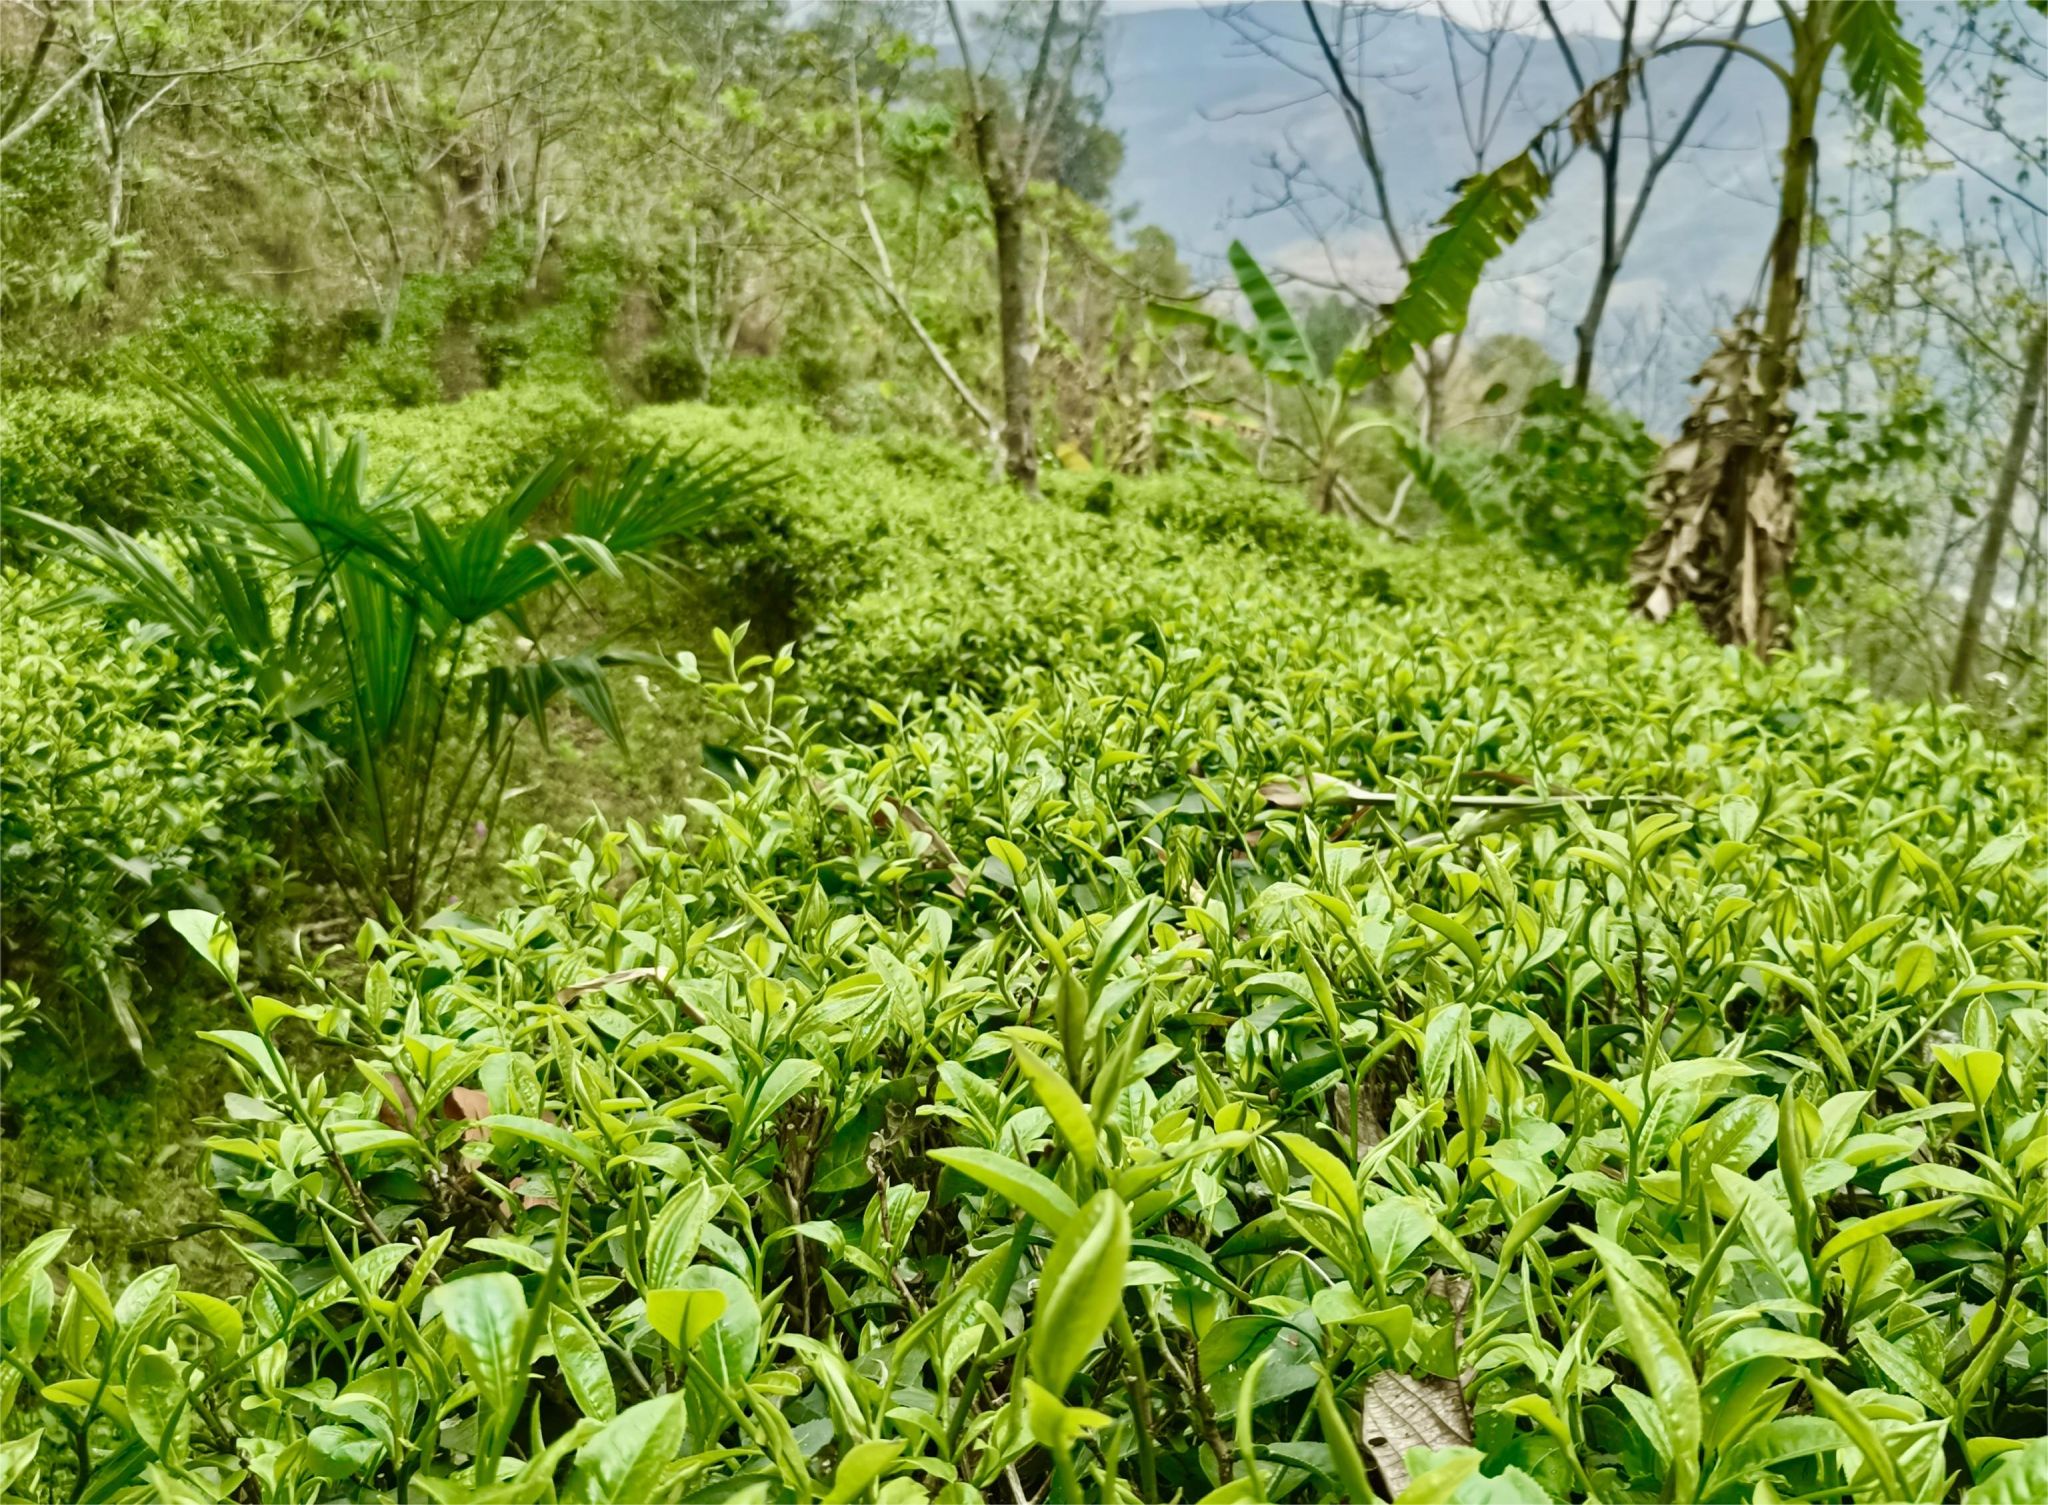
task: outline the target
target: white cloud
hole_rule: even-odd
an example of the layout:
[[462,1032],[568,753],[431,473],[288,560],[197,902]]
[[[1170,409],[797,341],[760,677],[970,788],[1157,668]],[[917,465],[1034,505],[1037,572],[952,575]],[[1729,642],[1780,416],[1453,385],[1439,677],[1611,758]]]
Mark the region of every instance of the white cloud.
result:
[[1390,300],[1402,287],[1406,278],[1384,230],[1374,225],[1342,229],[1321,240],[1305,236],[1281,245],[1265,258],[1271,268],[1297,276],[1316,286],[1339,282],[1378,301]]
[[[1549,35],[1536,0],[1415,0],[1415,8],[1427,13],[1444,15],[1460,26],[1481,31],[1499,29],[1534,35]],[[1649,0],[1636,6],[1636,28],[1639,38],[1656,33],[1667,20],[1671,33],[1680,35],[1702,26],[1732,25],[1734,7],[1711,0]],[[1622,36],[1626,7],[1608,0],[1557,0],[1552,9],[1566,35],[1614,40]]]

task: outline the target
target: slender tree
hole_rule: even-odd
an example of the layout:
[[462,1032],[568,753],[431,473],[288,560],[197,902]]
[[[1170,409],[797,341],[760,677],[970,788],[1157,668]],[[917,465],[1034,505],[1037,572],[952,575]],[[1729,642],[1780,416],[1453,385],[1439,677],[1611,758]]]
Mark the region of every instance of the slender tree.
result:
[[[1094,33],[1102,0],[1087,0],[1066,18],[1060,0],[1045,5],[1021,102],[1007,119],[991,75],[977,69],[958,4],[948,0],[947,12],[960,57],[973,150],[989,208],[994,242],[1000,332],[1005,469],[1012,481],[1029,491],[1037,490],[1038,459],[1033,414],[1032,375],[1039,343],[1027,282],[1028,188],[1054,123],[1067,102],[1076,71]],[[994,67],[995,48],[986,67]]]
[[1961,697],[1970,686],[1985,619],[2000,570],[2016,496],[2043,388],[2044,366],[2048,366],[2048,314],[2036,319],[2027,347],[2018,406],[1986,520],[1985,529],[1958,633],[1949,680],[1950,695]]
[[[1603,128],[1595,126],[1591,145],[1601,174],[1601,217],[1597,266],[1584,311],[1574,330],[1576,349],[1571,386],[1581,394],[1590,390],[1600,331],[1612,288],[1643,220],[1659,179],[1690,138],[1735,53],[1723,50],[1713,62],[1688,104],[1660,139],[1648,72],[1637,78],[1634,93],[1641,98],[1644,142],[1642,166],[1624,200],[1626,181],[1624,128],[1631,111],[1617,110]],[[1642,7],[1638,0],[1629,0],[1623,11],[1613,70],[1616,76],[1631,76],[1637,57],[1656,54],[1672,40],[1668,33],[1681,7],[1658,6],[1647,40],[1638,36]],[[1576,91],[1583,96],[1589,85],[1573,41],[1567,37],[1549,0],[1539,0],[1539,9]],[[1742,0],[1729,38],[1739,41],[1748,26],[1751,0]]]
[[[1311,275],[1299,266],[1284,269],[1285,278],[1339,293],[1360,312],[1363,327],[1383,299],[1344,268],[1341,247],[1361,225],[1378,223],[1391,261],[1403,278],[1413,280],[1426,250],[1425,232],[1436,205],[1404,202],[1392,178],[1383,118],[1376,112],[1374,90],[1389,83],[1376,44],[1389,24],[1404,24],[1405,7],[1380,0],[1300,0],[1304,34],[1286,27],[1292,6],[1233,4],[1222,16],[1248,48],[1308,82],[1317,108],[1334,108],[1355,151],[1362,180],[1356,187],[1331,181],[1304,157],[1285,161],[1276,153],[1270,165],[1279,187],[1260,212],[1286,210],[1323,249],[1327,276]],[[1449,93],[1474,173],[1485,172],[1505,124],[1520,103],[1521,84],[1537,47],[1508,4],[1495,0],[1478,15],[1455,22],[1447,15],[1438,19],[1450,84]],[[1417,426],[1426,444],[1434,444],[1444,426],[1447,388],[1460,354],[1462,319],[1441,340],[1417,345],[1406,360],[1418,389]],[[1392,509],[1397,516],[1409,484],[1405,480]]]

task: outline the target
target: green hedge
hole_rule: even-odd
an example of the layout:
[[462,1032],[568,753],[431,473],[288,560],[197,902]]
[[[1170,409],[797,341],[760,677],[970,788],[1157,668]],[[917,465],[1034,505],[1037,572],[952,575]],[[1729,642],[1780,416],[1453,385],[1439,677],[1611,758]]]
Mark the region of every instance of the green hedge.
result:
[[[185,451],[189,423],[169,399],[147,391],[100,393],[77,389],[16,392],[0,400],[0,499],[7,506],[86,524],[106,522],[128,530],[144,529],[158,509],[188,504],[197,494],[196,473]],[[474,394],[457,404],[339,411],[331,416],[337,430],[366,432],[380,468],[440,497],[453,512],[479,511],[511,483],[559,451],[594,442],[607,424],[608,406],[585,388],[562,384],[521,384]],[[33,537],[24,525],[6,529],[10,557],[19,562]]]
[[[129,529],[142,525],[157,508],[187,500],[194,494],[195,474],[181,448],[182,420],[170,402],[148,393],[101,394],[77,389],[29,389],[0,396],[0,503],[67,521],[91,523],[106,522]],[[9,557],[19,559],[27,546],[21,528],[5,529]]]
[[264,717],[235,673],[219,664],[183,658],[149,633],[101,618],[90,605],[60,607],[59,598],[76,583],[58,566],[32,574],[8,568],[0,580],[0,820],[0,863],[5,869],[0,935],[8,976],[64,1007],[49,1016],[62,1026],[110,1017],[138,1044],[154,988],[138,974],[148,946],[163,933],[150,923],[163,909],[199,905],[260,917],[276,907],[281,876],[272,846],[310,790],[286,749],[266,736]]
[[[261,1498],[985,1501],[994,1498],[1454,1502],[1768,1498],[2011,1501],[2038,1496],[2048,1172],[2043,770],[1987,739],[1966,708],[1882,703],[1837,664],[1724,651],[1686,628],[1653,629],[1502,548],[1399,549],[1316,520],[1296,531],[1256,491],[1062,483],[1044,504],[987,484],[968,457],[831,439],[788,420],[676,410],[636,418],[674,440],[747,437],[790,463],[775,539],[823,626],[806,665],[733,651],[704,680],[738,728],[723,794],[568,836],[532,831],[507,865],[521,892],[496,914],[445,913],[408,935],[365,924],[354,961],[278,999],[253,996],[229,928],[200,913],[173,917],[243,1017],[206,1038],[239,1077],[203,1174],[255,1283],[245,1295],[181,1301],[169,1266],[109,1294],[39,1242],[6,1272],[37,1332],[106,1335],[12,1344],[41,1401],[15,1487],[52,1500],[251,1477]],[[1145,521],[1182,506],[1214,518],[1205,539]]]
[[604,404],[580,386],[523,384],[471,394],[457,403],[399,409],[344,411],[330,419],[339,433],[362,432],[367,436],[374,467],[385,476],[398,476],[442,503],[452,515],[472,515],[494,503],[510,487],[560,451],[580,449],[599,440],[611,416]]

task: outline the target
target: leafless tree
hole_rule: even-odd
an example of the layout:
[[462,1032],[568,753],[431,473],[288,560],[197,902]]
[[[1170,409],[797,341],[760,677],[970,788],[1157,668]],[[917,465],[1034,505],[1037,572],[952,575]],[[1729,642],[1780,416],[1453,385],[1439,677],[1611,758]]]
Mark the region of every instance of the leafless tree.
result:
[[2042,391],[2044,366],[2048,366],[2048,316],[2038,319],[2029,338],[2014,421],[1986,519],[1985,528],[1958,632],[1949,679],[1950,694],[1959,697],[1969,690],[1985,617],[1999,576],[2014,505]]
[[1032,375],[1039,344],[1027,284],[1028,187],[1055,120],[1066,104],[1073,79],[1095,31],[1102,0],[1085,0],[1069,16],[1057,0],[1043,6],[1016,5],[1006,21],[1041,13],[1022,98],[1013,111],[1005,111],[992,72],[1002,49],[991,46],[986,63],[978,69],[958,4],[947,0],[947,13],[960,58],[973,148],[989,207],[994,240],[1000,329],[1005,463],[1009,478],[1027,490],[1036,490],[1038,462],[1033,415]]
[[[1648,7],[1656,13],[1643,36],[1641,0],[1626,0],[1618,16],[1621,30],[1607,74],[1632,80],[1633,96],[1640,109],[1615,111],[1604,131],[1596,126],[1591,146],[1601,173],[1601,217],[1597,265],[1585,309],[1575,328],[1576,353],[1571,384],[1581,393],[1590,389],[1600,330],[1611,290],[1645,215],[1659,178],[1693,134],[1735,53],[1721,49],[1683,110],[1661,135],[1653,94],[1653,73],[1633,70],[1638,58],[1655,54],[1677,39],[1670,34],[1682,10],[1665,4]],[[1581,50],[1598,51],[1593,41],[1567,37],[1549,0],[1537,0],[1540,12],[1578,95],[1585,95],[1590,80],[1580,58]],[[1625,129],[1632,118],[1640,119],[1643,149],[1624,220],[1621,206],[1627,180]],[[1742,0],[1729,37],[1739,41],[1748,25],[1752,0]]]
[[[1301,0],[1299,8],[1237,3],[1219,13],[1250,52],[1281,66],[1303,81],[1304,89],[1289,107],[1333,108],[1341,115],[1362,171],[1361,185],[1334,182],[1302,153],[1268,159],[1276,188],[1258,212],[1288,212],[1325,251],[1322,276],[1295,266],[1281,269],[1291,278],[1341,293],[1365,310],[1384,301],[1384,290],[1372,287],[1337,253],[1340,240],[1363,224],[1376,223],[1384,236],[1393,273],[1406,280],[1442,203],[1400,204],[1392,182],[1377,95],[1414,86],[1378,68],[1374,44],[1387,25],[1415,7],[1364,0]],[[1512,116],[1536,43],[1516,22],[1515,8],[1505,0],[1492,0],[1475,25],[1439,17],[1455,108],[1473,173],[1488,168],[1503,127]],[[1418,426],[1426,442],[1434,443],[1444,423],[1446,383],[1459,354],[1460,336],[1417,350],[1414,371],[1419,388]]]

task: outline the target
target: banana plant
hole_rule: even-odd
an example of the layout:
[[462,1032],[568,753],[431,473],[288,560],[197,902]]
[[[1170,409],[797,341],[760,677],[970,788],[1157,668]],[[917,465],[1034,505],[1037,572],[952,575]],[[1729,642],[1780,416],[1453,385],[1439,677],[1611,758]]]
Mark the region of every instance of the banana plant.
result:
[[1650,494],[1651,527],[1631,562],[1631,590],[1637,610],[1661,623],[1690,599],[1704,625],[1721,641],[1768,653],[1783,645],[1787,626],[1785,591],[1797,554],[1801,503],[1788,449],[1795,423],[1790,396],[1799,383],[1799,350],[1805,294],[1802,257],[1819,158],[1818,123],[1829,62],[1839,57],[1853,101],[1903,148],[1923,143],[1925,91],[1919,49],[1905,33],[1893,0],[1809,0],[1802,8],[1785,7],[1791,66],[1735,42],[1724,44],[1767,68],[1784,89],[1787,111],[1777,219],[1769,250],[1769,283],[1760,325],[1744,314],[1694,379],[1703,384],[1684,429],[1659,463]]
[[[1151,311],[1161,324],[1190,326],[1200,330],[1213,350],[1244,358],[1261,380],[1266,398],[1256,424],[1262,463],[1266,449],[1274,445],[1297,456],[1307,469],[1302,482],[1319,513],[1344,513],[1389,528],[1394,520],[1378,515],[1345,472],[1347,446],[1364,433],[1382,429],[1401,430],[1401,423],[1386,414],[1357,415],[1356,400],[1365,383],[1364,368],[1351,352],[1326,365],[1314,350],[1284,298],[1242,242],[1233,241],[1227,255],[1254,322],[1248,327],[1185,304],[1156,302]],[[1276,389],[1293,400],[1276,401]]]

